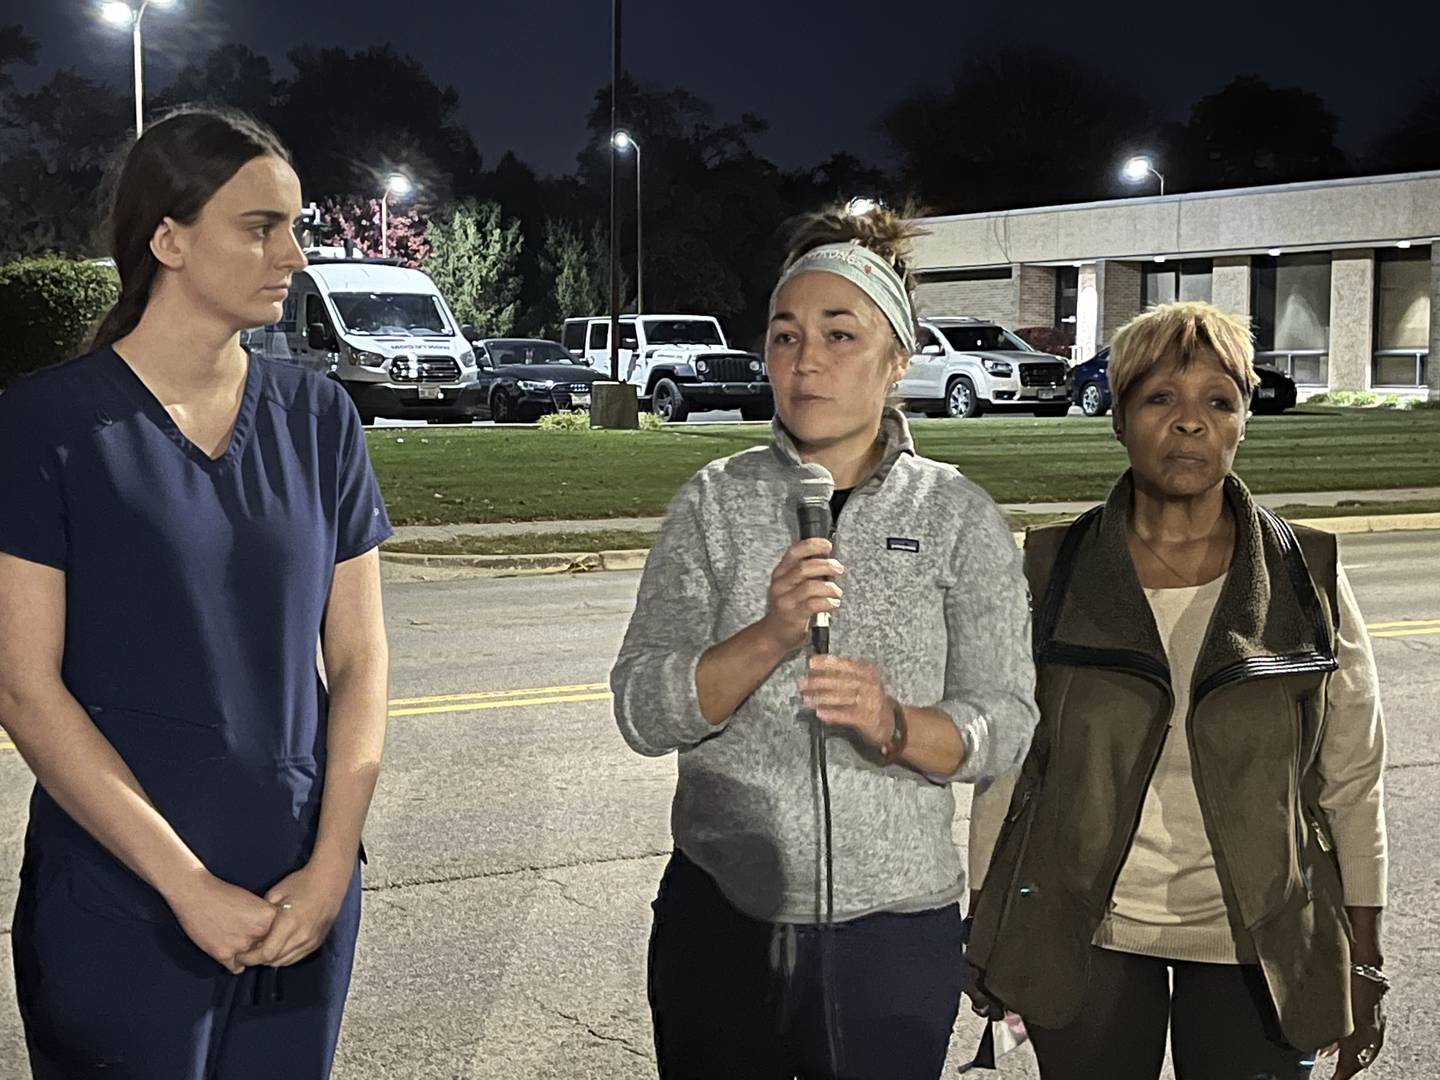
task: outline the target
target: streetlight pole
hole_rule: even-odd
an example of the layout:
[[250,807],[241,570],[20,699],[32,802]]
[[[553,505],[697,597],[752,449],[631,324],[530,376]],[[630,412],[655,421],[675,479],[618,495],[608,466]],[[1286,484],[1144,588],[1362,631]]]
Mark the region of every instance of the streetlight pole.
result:
[[622,130],[615,133],[612,146],[623,152],[628,149],[633,149],[635,157],[636,197],[636,225],[637,245],[636,268],[636,315],[643,314],[643,221],[641,151],[641,146],[628,131]]
[[404,197],[410,193],[413,186],[408,177],[400,173],[394,173],[387,177],[381,201],[381,258],[388,258],[388,200],[392,194],[398,197]]
[[137,140],[143,132],[143,64],[141,20],[147,5],[146,0],[143,0],[134,18],[132,30],[132,37],[135,119]]
[[107,21],[117,26],[130,25],[132,38],[133,76],[134,87],[135,127],[137,140],[143,133],[143,60],[142,21],[145,13],[152,4],[159,7],[169,6],[174,0],[139,0],[138,6],[133,6],[125,0],[111,0],[101,8],[101,15]]
[[381,258],[388,258],[388,216],[387,207],[390,193],[388,187],[382,192],[381,211]]
[[612,382],[620,382],[618,346],[618,255],[617,237],[618,199],[616,180],[618,149],[616,142],[621,70],[621,52],[622,0],[612,0],[612,56],[610,178],[609,275],[609,349]]

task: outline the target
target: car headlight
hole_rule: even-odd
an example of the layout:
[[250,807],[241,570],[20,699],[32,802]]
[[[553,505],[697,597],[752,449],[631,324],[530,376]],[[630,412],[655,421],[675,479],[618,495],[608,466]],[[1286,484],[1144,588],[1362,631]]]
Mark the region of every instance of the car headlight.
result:
[[753,373],[759,374],[763,369],[763,364],[761,360],[757,359],[753,359],[749,361],[749,370]]
[[355,364],[367,367],[382,367],[385,365],[387,358],[380,354],[358,350],[353,353],[353,360]]
[[983,359],[982,364],[986,371],[993,375],[1007,377],[1013,375],[1013,368],[1011,364],[1007,362],[991,359]]
[[710,367],[709,362],[703,359],[696,361],[695,366],[697,373],[703,376],[708,374]]
[[554,384],[552,380],[520,380],[516,383],[520,389],[527,392],[546,392],[551,390]]

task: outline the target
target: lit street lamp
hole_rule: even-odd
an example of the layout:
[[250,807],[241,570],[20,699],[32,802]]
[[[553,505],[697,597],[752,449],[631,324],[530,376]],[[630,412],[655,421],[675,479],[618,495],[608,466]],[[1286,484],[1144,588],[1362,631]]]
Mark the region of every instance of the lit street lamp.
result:
[[636,263],[636,314],[643,314],[643,238],[642,215],[641,150],[639,144],[628,131],[620,130],[613,135],[612,142],[616,150],[622,153],[633,148],[635,155],[637,258]]
[[387,178],[381,202],[381,258],[388,257],[388,200],[392,194],[398,198],[403,198],[409,195],[413,189],[412,183],[408,177],[400,173],[393,173]]
[[174,0],[139,0],[135,6],[125,0],[111,0],[100,7],[100,16],[108,23],[118,26],[129,26],[132,32],[133,66],[136,132],[137,140],[143,132],[143,75],[141,27],[143,16],[150,6],[165,8],[173,5]]
[[1155,169],[1151,158],[1142,155],[1130,158],[1123,167],[1122,174],[1125,179],[1132,183],[1138,183],[1144,181],[1148,175],[1153,175],[1159,182],[1159,193],[1162,197],[1165,192],[1165,177]]

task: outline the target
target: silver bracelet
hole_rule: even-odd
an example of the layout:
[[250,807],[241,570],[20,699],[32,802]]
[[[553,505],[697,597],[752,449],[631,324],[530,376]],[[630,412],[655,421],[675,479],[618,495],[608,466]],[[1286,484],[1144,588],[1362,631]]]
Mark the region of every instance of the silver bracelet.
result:
[[1388,977],[1378,968],[1371,965],[1353,964],[1352,969],[1353,974],[1369,981],[1381,987],[1383,993],[1391,988],[1391,983]]

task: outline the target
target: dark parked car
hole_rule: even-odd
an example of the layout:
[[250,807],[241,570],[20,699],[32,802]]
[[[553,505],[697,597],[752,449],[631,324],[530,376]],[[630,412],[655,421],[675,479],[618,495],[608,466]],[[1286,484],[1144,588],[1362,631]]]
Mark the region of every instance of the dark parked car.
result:
[[[1071,369],[1072,388],[1071,399],[1086,416],[1102,416],[1113,406],[1108,376],[1110,349],[1108,345],[1089,360]],[[1261,381],[1252,398],[1252,411],[1257,414],[1277,414],[1293,407],[1297,400],[1296,384],[1287,376],[1273,368],[1257,365],[1255,370]]]
[[478,340],[474,345],[478,363],[478,382],[482,389],[483,410],[477,418],[489,418],[498,423],[530,422],[545,414],[565,410],[589,408],[592,384],[604,378],[601,374],[573,358],[560,343],[542,339],[494,338]]

